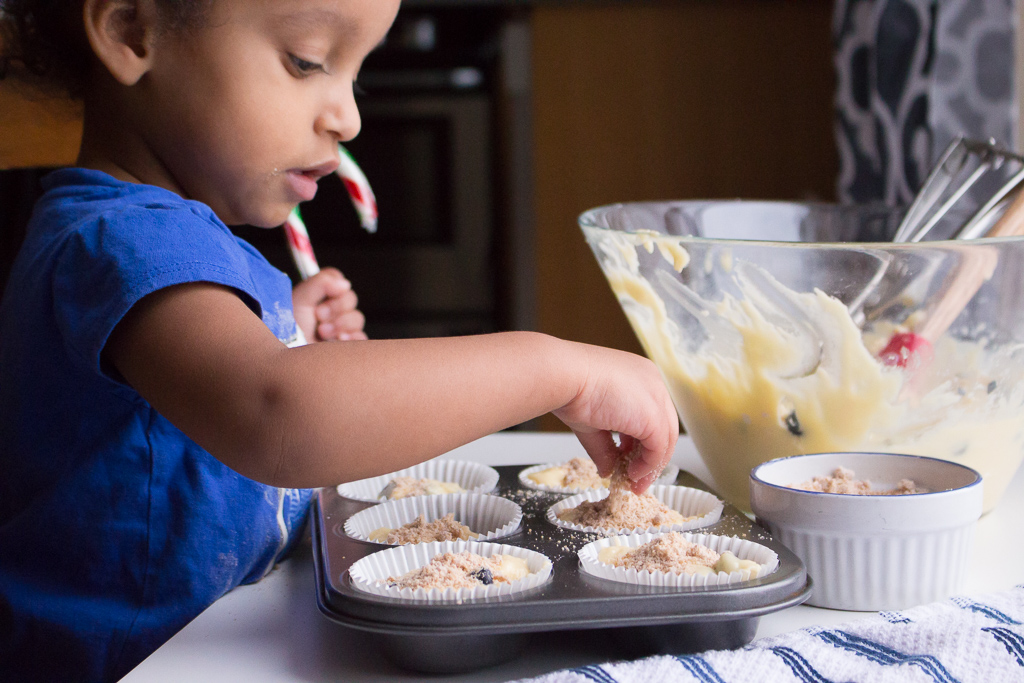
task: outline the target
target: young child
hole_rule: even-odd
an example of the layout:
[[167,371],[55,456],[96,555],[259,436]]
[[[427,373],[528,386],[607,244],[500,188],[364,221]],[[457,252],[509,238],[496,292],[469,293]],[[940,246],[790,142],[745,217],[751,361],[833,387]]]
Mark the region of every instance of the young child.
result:
[[[84,134],[77,166],[48,175],[0,309],[0,680],[115,681],[231,587],[260,579],[285,554],[304,521],[312,488],[383,474],[426,460],[479,437],[551,411],[572,429],[605,475],[622,451],[643,445],[628,473],[640,493],[669,459],[678,433],[678,420],[658,372],[646,358],[527,332],[440,339],[366,341],[355,297],[339,272],[330,269],[292,289],[287,277],[227,230],[226,224],[280,225],[296,203],[313,198],[317,179],[335,170],[337,142],[354,138],[361,126],[352,89],[363,58],[383,39],[398,9],[398,0],[0,0],[6,55],[56,77],[84,99]],[[289,348],[300,329],[308,340],[335,340]],[[622,433],[621,451],[611,433]]]

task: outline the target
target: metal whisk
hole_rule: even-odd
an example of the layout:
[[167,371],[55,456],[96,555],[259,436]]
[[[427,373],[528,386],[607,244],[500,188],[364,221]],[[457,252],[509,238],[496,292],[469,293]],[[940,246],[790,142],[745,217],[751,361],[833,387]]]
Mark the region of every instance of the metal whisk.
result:
[[[986,142],[957,137],[944,151],[915,198],[893,237],[893,242],[919,242],[937,225],[945,219],[952,219],[958,204],[965,201],[964,196],[980,182],[991,183],[994,175],[1009,172],[1009,176],[974,213],[952,231],[949,239],[965,239],[1024,234],[1024,160],[1023,156],[998,146],[991,140]],[[902,280],[904,273],[891,273],[889,260],[884,260],[861,292],[848,305],[851,316],[857,325],[865,324],[864,306],[873,295],[877,298],[877,291],[883,280],[890,281],[890,296],[886,299],[893,299],[909,287],[909,283],[896,284]],[[927,268],[915,278],[928,278],[932,272]]]
[[1010,176],[975,213],[953,233],[952,238],[969,239],[984,236],[1005,212],[1024,181],[1024,157],[1013,152],[997,146],[993,140],[985,142],[957,137],[945,150],[915,198],[893,238],[893,242],[918,242],[949,213],[954,206],[986,175],[1003,170],[1004,166],[1016,169]]

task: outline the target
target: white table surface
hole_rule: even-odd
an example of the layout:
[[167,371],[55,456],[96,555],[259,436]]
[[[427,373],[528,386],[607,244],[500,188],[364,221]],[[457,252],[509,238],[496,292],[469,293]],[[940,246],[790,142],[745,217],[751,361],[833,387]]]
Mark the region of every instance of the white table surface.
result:
[[[216,602],[124,678],[129,683],[154,683],[190,681],[265,683],[340,681],[420,681],[424,676],[406,672],[381,659],[367,639],[359,632],[335,624],[320,613],[316,605],[311,550],[307,544],[297,549],[294,556],[257,584],[238,587]],[[999,507],[979,521],[964,594],[974,595],[1007,589],[1024,582],[1024,546],[1009,539],[1019,539],[1024,509],[1024,467],[1017,474]],[[434,683],[500,681],[538,675],[553,670],[606,661],[609,657],[597,639],[582,639],[574,632],[556,632],[533,638],[523,655],[505,664],[460,676],[429,676]],[[493,466],[563,461],[585,453],[572,434],[505,432],[479,439],[444,456],[473,460]],[[862,613],[798,606],[760,617],[757,639],[813,625],[830,625],[864,617]],[[707,482],[711,479],[689,439],[682,437],[672,461]],[[992,562],[993,551],[1002,552],[1002,562]]]

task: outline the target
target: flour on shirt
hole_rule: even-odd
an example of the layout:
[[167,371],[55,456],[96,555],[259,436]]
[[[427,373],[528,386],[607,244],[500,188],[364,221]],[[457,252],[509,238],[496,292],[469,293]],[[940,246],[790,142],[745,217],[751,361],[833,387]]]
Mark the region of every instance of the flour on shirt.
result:
[[282,341],[289,347],[293,347],[305,345],[307,341],[294,319],[293,311],[289,308],[283,308],[279,302],[274,302],[273,310],[264,309],[262,319],[269,329]]

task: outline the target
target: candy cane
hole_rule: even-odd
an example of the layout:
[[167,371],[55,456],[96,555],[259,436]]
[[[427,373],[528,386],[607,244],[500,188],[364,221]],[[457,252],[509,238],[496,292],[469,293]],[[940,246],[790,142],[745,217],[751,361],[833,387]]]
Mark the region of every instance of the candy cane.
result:
[[318,273],[320,269],[308,235],[308,231],[301,217],[298,207],[294,207],[283,226],[287,237],[293,260],[303,280],[307,279]]
[[352,202],[359,216],[362,227],[369,233],[375,233],[377,228],[378,211],[375,196],[369,184],[365,175],[347,150],[339,144],[338,148],[339,152],[340,165],[336,172],[343,182],[348,192]]
[[[366,177],[349,152],[339,143],[338,148],[340,165],[336,172],[341,179],[359,216],[361,225],[367,232],[375,233],[377,228],[377,206],[375,197]],[[318,273],[320,269],[305,225],[297,206],[292,211],[283,226],[286,234],[292,257],[301,276],[304,280]]]

